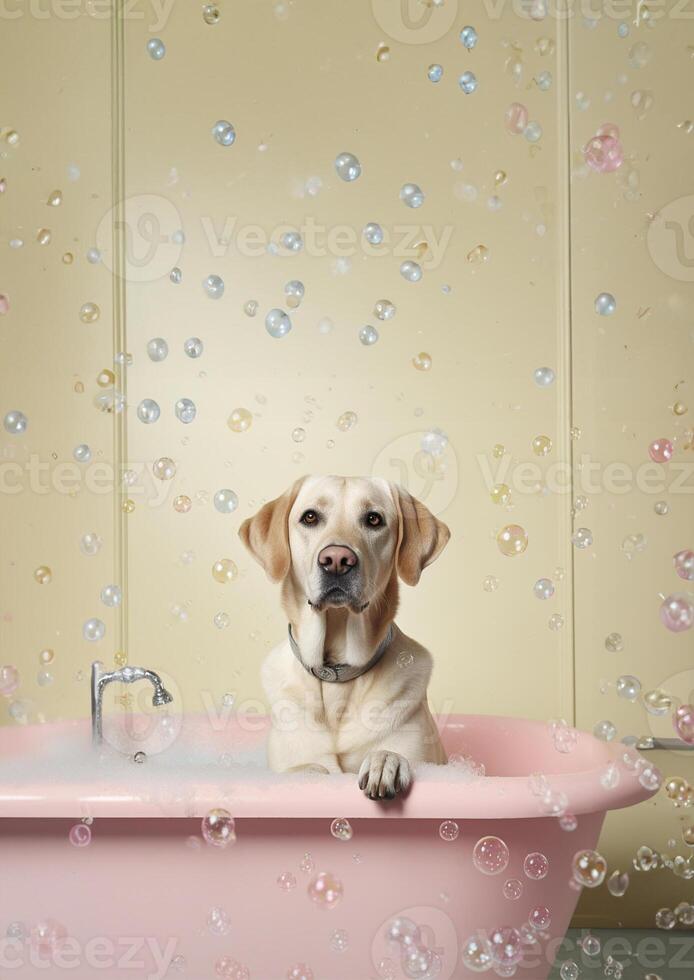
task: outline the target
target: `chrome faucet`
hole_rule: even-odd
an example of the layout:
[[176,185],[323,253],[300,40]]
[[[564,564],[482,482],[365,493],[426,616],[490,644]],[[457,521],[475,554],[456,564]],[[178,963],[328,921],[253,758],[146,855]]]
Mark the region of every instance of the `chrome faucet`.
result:
[[91,677],[91,703],[92,737],[94,744],[100,744],[103,739],[103,719],[102,706],[104,689],[109,683],[118,682],[129,684],[139,680],[147,679],[154,688],[152,703],[153,707],[160,707],[173,702],[173,697],[165,688],[161,679],[157,673],[148,669],[132,666],[126,666],[120,669],[111,671],[104,671],[104,666],[102,662],[97,661],[92,664]]

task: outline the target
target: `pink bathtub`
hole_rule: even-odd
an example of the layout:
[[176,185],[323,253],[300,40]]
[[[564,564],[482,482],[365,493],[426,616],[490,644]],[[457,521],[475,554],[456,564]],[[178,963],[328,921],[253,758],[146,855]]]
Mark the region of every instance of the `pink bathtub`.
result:
[[[284,980],[302,963],[316,980],[403,979],[399,948],[387,942],[384,931],[395,916],[406,915],[419,925],[424,943],[438,952],[441,980],[474,976],[462,962],[463,945],[475,931],[527,924],[529,911],[540,904],[551,909],[552,925],[528,946],[515,975],[532,980],[544,980],[575,907],[579,892],[569,884],[574,852],[596,846],[606,810],[635,804],[652,795],[642,787],[620,744],[605,744],[584,733],[571,753],[557,752],[547,724],[495,717],[453,716],[441,725],[447,752],[469,756],[486,767],[485,778],[472,776],[462,767],[423,767],[407,800],[385,804],[371,803],[358,791],[354,777],[271,777],[261,772],[258,753],[266,734],[266,718],[233,716],[225,720],[188,717],[166,733],[173,747],[163,752],[159,732],[135,735],[131,748],[149,747],[148,760],[139,765],[107,748],[98,762],[90,751],[87,722],[0,729],[0,975],[24,977],[123,978],[214,980],[218,961],[227,956],[249,971],[235,974],[228,962],[225,977]],[[203,842],[199,820],[213,807],[226,807],[236,819],[237,842],[224,849]],[[502,874],[484,875],[472,863],[474,843],[491,834],[507,843],[511,859]],[[578,816],[578,827],[570,833],[543,812],[540,781],[531,774],[542,772],[556,802],[564,793],[567,811]],[[312,901],[307,887],[319,872],[329,872],[343,884],[343,898],[330,910]],[[549,861],[549,873],[542,881],[526,877],[522,864],[530,852],[541,852]],[[77,849],[69,843],[69,829],[83,817],[93,817],[91,845]],[[329,827],[336,817],[348,818],[354,831],[350,841],[335,839]],[[612,761],[620,775],[616,788],[605,789],[599,778]],[[31,931],[52,920],[58,939],[41,942]],[[443,840],[439,832],[442,821],[456,821],[460,832],[455,840]],[[508,879],[521,881],[522,895],[514,900],[503,895]]]

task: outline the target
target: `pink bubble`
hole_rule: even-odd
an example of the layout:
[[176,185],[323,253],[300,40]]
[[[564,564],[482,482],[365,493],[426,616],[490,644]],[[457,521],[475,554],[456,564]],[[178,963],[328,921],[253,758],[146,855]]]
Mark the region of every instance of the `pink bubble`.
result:
[[522,104],[514,102],[507,109],[505,115],[505,122],[506,128],[510,133],[518,135],[524,132],[528,124],[528,109]]
[[674,555],[673,561],[677,575],[681,578],[690,581],[694,580],[694,551],[688,550],[683,550]]
[[585,146],[583,151],[586,163],[590,168],[599,173],[608,173],[617,169],[623,164],[623,151],[620,141],[611,135],[604,134],[592,137]]
[[666,438],[661,438],[652,442],[649,447],[649,453],[650,457],[654,462],[661,463],[668,462],[672,457],[674,450],[672,442]]
[[495,875],[504,871],[508,865],[510,856],[508,847],[504,841],[494,836],[487,836],[479,840],[473,849],[473,864],[478,870],[487,875]]
[[18,669],[12,665],[0,666],[0,696],[9,697],[17,690],[20,680]]
[[673,719],[674,728],[679,737],[686,743],[690,745],[694,745],[694,707],[690,704],[685,704],[678,708]]
[[309,884],[308,889],[309,896],[316,905],[327,910],[332,910],[338,905],[343,895],[343,887],[341,881],[331,874],[326,872],[322,872],[315,877]]
[[673,632],[683,632],[690,629],[694,623],[694,606],[688,596],[682,593],[674,593],[664,600],[660,608],[660,619],[667,629]]
[[249,980],[250,974],[248,968],[232,958],[228,956],[223,956],[215,962],[215,973],[226,980]]
[[538,931],[543,931],[549,928],[551,921],[551,912],[546,906],[537,906],[530,911],[528,921],[533,928]]
[[314,980],[314,975],[311,969],[306,964],[300,963],[291,968],[287,973],[287,980]]
[[69,836],[69,843],[75,847],[80,848],[88,846],[91,842],[92,835],[90,827],[86,824],[80,823],[75,825],[70,829]]
[[9,298],[4,294],[0,294],[0,315],[8,314],[10,307]]
[[534,880],[542,880],[547,876],[549,869],[549,860],[545,855],[539,852],[532,852],[527,855],[524,861],[524,872],[527,877]]
[[491,954],[494,963],[504,967],[514,966],[523,958],[523,948],[522,937],[519,931],[511,927],[506,926],[493,930],[489,938]]
[[33,948],[39,957],[48,957],[52,955],[54,951],[60,948],[67,936],[67,931],[63,925],[52,919],[47,919],[38,923],[31,931],[31,943]]
[[235,828],[235,822],[230,813],[222,808],[216,808],[209,811],[207,815],[203,818],[201,828],[203,837],[208,844],[218,847],[225,847],[236,841]]

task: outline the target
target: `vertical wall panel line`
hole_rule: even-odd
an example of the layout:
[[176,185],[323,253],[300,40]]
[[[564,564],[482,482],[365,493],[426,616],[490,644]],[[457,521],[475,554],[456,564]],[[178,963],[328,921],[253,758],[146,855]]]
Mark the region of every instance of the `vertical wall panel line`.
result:
[[557,29],[558,49],[557,65],[560,82],[560,92],[557,99],[559,229],[559,296],[558,337],[559,405],[560,431],[558,435],[558,459],[568,463],[570,479],[561,513],[560,537],[565,542],[566,566],[565,592],[566,596],[567,628],[563,630],[563,640],[560,669],[560,700],[563,716],[572,723],[576,724],[576,625],[574,546],[572,542],[574,488],[573,407],[572,309],[571,174],[572,148],[571,115],[571,12],[564,10],[558,4],[556,16],[563,18]]
[[[127,351],[125,252],[125,124],[124,19],[123,0],[113,0],[111,23],[111,147],[113,223],[112,228],[113,270],[112,276],[114,369],[116,376],[115,393],[127,401],[127,365],[115,362],[115,354]],[[114,433],[113,452],[114,474],[114,564],[115,580],[122,589],[122,601],[117,610],[117,649],[128,655],[128,554],[127,517],[123,508],[127,495],[122,476],[127,464],[127,407],[120,411],[114,411]]]

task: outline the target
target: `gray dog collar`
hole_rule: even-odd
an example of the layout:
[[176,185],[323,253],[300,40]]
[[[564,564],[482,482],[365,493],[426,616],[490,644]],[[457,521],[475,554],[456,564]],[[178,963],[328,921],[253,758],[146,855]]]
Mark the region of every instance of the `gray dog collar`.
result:
[[367,673],[380,661],[392,641],[394,633],[393,625],[391,624],[385,637],[380,643],[371,659],[362,666],[356,666],[345,663],[331,664],[325,664],[315,667],[309,667],[302,659],[300,648],[292,633],[291,624],[288,624],[288,635],[291,648],[298,661],[307,672],[317,679],[329,683],[342,683],[350,681]]

